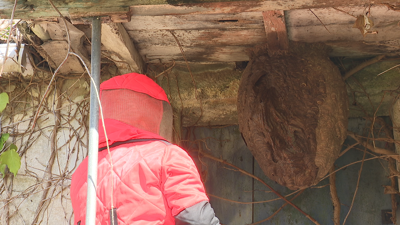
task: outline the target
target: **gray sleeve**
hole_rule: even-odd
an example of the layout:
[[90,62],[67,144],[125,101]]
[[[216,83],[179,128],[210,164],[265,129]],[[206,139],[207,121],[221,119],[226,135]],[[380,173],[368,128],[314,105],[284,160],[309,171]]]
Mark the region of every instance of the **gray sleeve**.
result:
[[190,207],[185,209],[176,216],[175,217],[176,222],[174,223],[177,225],[220,225],[219,219],[216,217],[214,211],[209,202],[205,201],[202,201]]

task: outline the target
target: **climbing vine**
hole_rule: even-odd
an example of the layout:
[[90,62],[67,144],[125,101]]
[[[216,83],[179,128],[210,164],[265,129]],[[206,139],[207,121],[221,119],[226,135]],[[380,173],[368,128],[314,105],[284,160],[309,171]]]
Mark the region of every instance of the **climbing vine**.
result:
[[[9,137],[9,133],[2,133],[0,139],[0,148],[3,152],[0,155],[0,173],[1,173],[3,177],[3,179],[6,174],[6,169],[8,168],[10,172],[14,174],[15,177],[17,173],[20,168],[21,164],[21,159],[18,153],[17,154],[17,149],[18,149],[16,145],[11,143],[11,144],[7,146],[6,143]],[[7,104],[9,103],[9,98],[7,93],[1,93],[0,96],[0,113],[5,109]]]

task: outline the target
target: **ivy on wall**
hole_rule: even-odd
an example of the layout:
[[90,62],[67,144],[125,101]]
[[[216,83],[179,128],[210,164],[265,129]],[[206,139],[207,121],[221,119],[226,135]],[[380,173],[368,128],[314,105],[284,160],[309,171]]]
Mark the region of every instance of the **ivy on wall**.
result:
[[[21,158],[17,152],[18,148],[15,144],[11,144],[7,145],[7,141],[9,137],[9,133],[2,133],[0,139],[0,148],[2,152],[0,156],[0,173],[1,173],[3,177],[3,179],[6,174],[6,170],[8,167],[8,170],[16,176],[17,173],[21,166]],[[4,110],[9,102],[9,98],[7,93],[1,93],[0,96],[0,113]]]

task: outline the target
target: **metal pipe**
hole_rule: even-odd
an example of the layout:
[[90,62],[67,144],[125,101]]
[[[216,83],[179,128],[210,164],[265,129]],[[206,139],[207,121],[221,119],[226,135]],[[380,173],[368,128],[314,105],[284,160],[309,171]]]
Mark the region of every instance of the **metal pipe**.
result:
[[98,132],[99,110],[99,106],[96,95],[96,90],[95,85],[99,91],[100,77],[100,70],[101,48],[101,22],[99,17],[95,17],[92,21],[92,38],[91,61],[91,75],[94,82],[91,82],[90,95],[90,110],[89,133],[89,142],[88,165],[87,195],[86,212],[86,225],[95,225],[96,211],[96,194],[97,176],[98,154],[98,148],[99,136]]

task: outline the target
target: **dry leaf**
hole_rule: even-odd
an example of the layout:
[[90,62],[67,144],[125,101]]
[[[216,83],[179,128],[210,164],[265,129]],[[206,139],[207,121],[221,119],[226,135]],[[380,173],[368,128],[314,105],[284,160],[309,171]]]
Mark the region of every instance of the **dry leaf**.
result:
[[363,36],[365,37],[367,33],[368,34],[375,34],[379,33],[376,31],[372,31],[371,29],[374,25],[374,23],[371,18],[366,16],[367,15],[359,15],[356,20],[354,26],[353,24],[353,28],[355,28],[359,29]]

